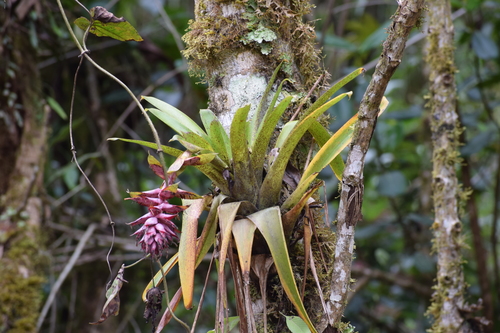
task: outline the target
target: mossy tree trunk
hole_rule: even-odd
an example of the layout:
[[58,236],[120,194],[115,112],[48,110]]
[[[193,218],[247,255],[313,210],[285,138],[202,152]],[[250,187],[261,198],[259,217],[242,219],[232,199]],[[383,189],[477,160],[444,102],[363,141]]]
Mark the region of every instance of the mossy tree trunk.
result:
[[462,267],[463,259],[460,251],[465,244],[462,234],[462,224],[459,217],[459,199],[467,195],[460,188],[456,175],[456,166],[460,161],[458,147],[460,142],[459,137],[462,130],[458,120],[456,109],[457,98],[456,93],[453,37],[454,33],[450,4],[447,0],[432,0],[427,2],[429,9],[429,32],[426,60],[430,70],[430,97],[429,104],[431,111],[430,121],[433,146],[433,194],[435,218],[432,226],[434,233],[434,249],[437,255],[437,282],[431,305],[428,311],[435,319],[431,332],[465,332],[478,331],[470,326],[463,314],[471,311],[465,300],[467,286],[465,282]]
[[[184,53],[189,60],[191,73],[202,77],[209,85],[209,107],[218,117],[228,132],[235,111],[239,108],[251,103],[250,117],[254,117],[255,109],[260,102],[267,84],[274,70],[282,63],[278,78],[278,83],[287,78],[294,80],[284,84],[286,93],[296,95],[299,102],[318,81],[316,93],[325,85],[327,76],[321,68],[319,52],[315,47],[315,35],[313,27],[303,22],[303,15],[309,12],[311,6],[308,1],[262,0],[243,2],[230,1],[198,0],[195,4],[195,20],[190,22],[190,30],[184,37],[187,47]],[[276,274],[268,278],[267,297],[267,320],[268,330],[275,332],[286,329],[285,320],[282,314],[295,315],[292,304],[288,301]],[[326,325],[315,279],[308,273],[304,303],[311,318],[321,332]],[[255,293],[252,307],[257,329],[262,328],[264,310],[258,282],[254,278],[251,288]],[[302,249],[290,249],[291,263],[298,279],[302,279],[304,268],[304,254]],[[312,225],[316,227],[316,232],[325,243],[332,244],[333,234],[329,228],[325,228],[323,218],[318,218]],[[303,170],[309,147],[309,143],[303,145],[302,154],[299,147],[292,161],[293,166],[299,170]],[[321,279],[324,295],[328,294],[331,269],[321,270],[325,265],[319,263],[316,268]],[[289,120],[299,103],[285,112],[284,121]],[[331,247],[325,246],[324,253],[331,256]],[[314,243],[313,248],[318,253],[318,245]],[[266,251],[254,248],[254,253]],[[289,243],[294,245],[298,239],[293,239]],[[240,200],[250,200],[253,198],[236,198]],[[255,191],[258,192],[259,184],[255,184]],[[298,280],[299,290],[303,281]],[[301,238],[298,232],[295,238]]]
[[7,2],[7,7],[0,10],[0,21],[2,25],[0,33],[0,85],[3,92],[0,98],[0,201],[0,332],[34,332],[42,298],[41,288],[43,281],[43,275],[40,271],[43,245],[40,235],[40,229],[43,213],[43,204],[38,195],[41,188],[46,147],[48,108],[42,98],[41,83],[36,64],[36,50],[30,40],[30,26],[35,27],[36,23],[31,18],[30,11],[37,10],[37,16],[41,15],[40,2],[28,3],[27,2]]

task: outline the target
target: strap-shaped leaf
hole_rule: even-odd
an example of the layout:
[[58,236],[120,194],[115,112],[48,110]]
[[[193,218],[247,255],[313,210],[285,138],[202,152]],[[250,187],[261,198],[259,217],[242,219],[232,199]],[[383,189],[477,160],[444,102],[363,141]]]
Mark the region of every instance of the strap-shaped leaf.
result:
[[289,137],[295,127],[300,122],[297,120],[293,120],[295,121],[290,121],[285,124],[281,130],[281,131],[277,139],[275,144],[275,148],[281,149]]
[[[178,253],[175,253],[175,254],[171,256],[169,260],[163,265],[162,269],[157,272],[153,278],[148,284],[145,288],[143,292],[142,297],[143,302],[147,301],[146,293],[152,288],[159,286],[161,282],[162,282],[165,275],[177,264],[178,260]],[[162,270],[163,271],[164,274],[162,274]]]
[[[225,193],[229,193],[227,182],[222,175],[222,171],[211,163],[210,164],[198,165],[194,167],[201,171],[204,175],[208,177],[213,183]],[[155,143],[148,142],[140,140],[136,140],[119,138],[110,138],[107,140],[114,141],[120,140],[121,141],[135,143],[149,148],[156,149],[157,147]],[[162,146],[163,151],[172,156],[177,157],[181,155],[183,151],[167,146]]]
[[[210,211],[205,222],[205,224],[200,237],[197,242],[196,268],[201,263],[204,257],[215,242],[215,233],[217,228],[218,214],[218,206],[228,197],[223,195],[218,195],[213,199]],[[142,296],[143,301],[146,302],[146,294],[149,289],[159,286],[163,278],[162,272],[160,269],[155,275],[153,279],[148,284],[144,290]],[[175,253],[163,266],[163,271],[165,275],[178,263],[179,253]]]
[[208,139],[215,152],[219,154],[219,156],[225,163],[229,165],[231,159],[229,138],[226,132],[220,122],[216,116],[211,110],[207,109],[201,109],[200,112],[200,117],[203,123],[205,128],[208,135]]
[[309,108],[304,111],[303,116],[307,116],[322,105],[327,102],[328,99],[336,92],[345,85],[351,81],[365,71],[364,68],[359,68],[352,72],[348,75],[336,83],[327,91],[318,98]]
[[309,318],[298,291],[292,270],[286,243],[282,227],[280,208],[275,206],[257,212],[246,217],[253,222],[262,234],[270,249],[280,280],[287,295],[290,300],[294,305],[299,315],[306,323],[311,331],[315,333],[317,332]]
[[250,108],[250,104],[237,110],[231,124],[230,133],[230,141],[233,160],[234,184],[232,194],[237,200],[246,200],[254,202],[254,196],[256,196],[255,183],[252,172],[249,153],[246,133],[247,127],[247,118]]
[[[137,140],[112,137],[114,138],[109,138],[106,140],[111,141],[120,141],[138,144],[142,146],[157,150],[157,144],[152,142],[149,142],[141,140]],[[174,156],[172,157],[177,157],[181,155],[183,151],[175,148],[164,145],[162,145],[162,150],[169,155]]]
[[251,266],[251,259],[254,234],[256,227],[254,223],[247,219],[241,219],[234,221],[232,231],[238,252],[238,256],[240,264],[241,269],[243,274],[249,274]]
[[[269,146],[269,142],[279,120],[288,106],[289,106],[292,100],[293,96],[288,96],[279,103],[277,107],[270,112],[267,113],[258,130],[253,146],[251,146],[251,159],[253,168],[254,168],[257,179],[262,179],[262,170],[265,158],[266,152]],[[282,90],[280,84],[280,88],[278,91]]]
[[207,138],[206,134],[191,118],[181,111],[171,105],[156,98],[146,96],[142,96],[142,98],[154,106],[156,108],[146,109],[150,111],[163,122],[173,129],[175,131],[180,134],[184,132],[194,132],[203,137]]
[[238,210],[240,206],[241,202],[231,202],[233,203],[221,204],[218,209],[219,224],[221,232],[221,243],[219,257],[219,274],[223,274],[225,262],[227,255],[228,247],[231,236],[232,227]]
[[[310,163],[304,172],[298,186],[308,186],[312,180],[308,179],[311,175],[319,172],[334,160],[347,145],[349,145],[352,140],[355,125],[358,120],[357,113],[337,131],[334,135],[329,138],[327,142],[323,144],[321,148],[311,161]],[[388,101],[384,96],[379,109],[378,117],[383,113],[388,105]],[[336,172],[343,171],[343,169]]]
[[183,213],[182,226],[182,231],[179,244],[179,271],[180,281],[183,292],[184,307],[185,306],[187,310],[192,308],[194,288],[194,278],[196,258],[196,251],[193,251],[196,247],[198,220],[205,207],[207,199],[190,200],[183,200],[183,205],[190,205]]
[[[182,144],[189,150],[196,153],[203,150],[214,151],[208,140],[194,132],[185,132],[180,135],[175,135],[170,141],[177,140]],[[195,151],[190,150],[194,149]]]
[[[323,127],[320,123],[316,121],[310,126],[309,131],[314,138],[319,147],[322,147],[332,136],[325,127]],[[342,175],[345,167],[344,161],[343,161],[341,156],[337,155],[330,163],[330,167],[339,181],[342,179]]]
[[269,207],[276,204],[279,199],[279,194],[281,190],[281,184],[285,169],[291,155],[297,144],[304,134],[315,120],[330,107],[338,102],[347,96],[351,96],[352,92],[348,92],[340,95],[334,98],[315,110],[308,116],[300,121],[293,129],[287,138],[274,162],[271,166],[264,180],[260,189],[259,200],[259,208]]
[[263,106],[267,102],[267,98],[269,94],[276,79],[278,73],[283,63],[280,63],[274,71],[269,81],[257,107],[254,115],[250,121],[249,127],[250,128],[247,134],[248,135],[247,139],[251,147],[257,135],[258,129],[263,121],[266,115],[262,113]]

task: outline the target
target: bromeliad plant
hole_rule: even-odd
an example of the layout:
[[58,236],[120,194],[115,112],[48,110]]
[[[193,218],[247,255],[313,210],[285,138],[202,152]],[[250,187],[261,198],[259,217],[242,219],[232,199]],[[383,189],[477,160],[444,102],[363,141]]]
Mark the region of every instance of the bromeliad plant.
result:
[[[221,328],[224,322],[225,295],[224,264],[228,256],[232,265],[239,265],[234,278],[243,288],[237,294],[240,323],[251,332],[255,326],[253,316],[244,315],[251,313],[249,282],[251,269],[258,271],[267,263],[251,259],[257,229],[267,246],[286,294],[311,332],[316,331],[304,307],[293,276],[287,248],[289,238],[300,214],[321,183],[314,180],[322,169],[329,165],[340,180],[344,166],[339,154],[350,142],[357,117],[352,118],[332,136],[317,120],[326,110],[346,97],[350,97],[351,92],[341,94],[331,99],[332,94],[364,71],[359,68],[333,86],[304,111],[301,119],[287,122],[282,128],[273,149],[268,149],[273,134],[284,112],[292,102],[292,96],[285,97],[278,103],[283,83],[279,85],[268,108],[263,112],[261,103],[249,121],[250,105],[237,109],[228,134],[213,112],[207,109],[201,110],[200,114],[204,129],[181,111],[166,103],[153,97],[142,97],[154,107],[146,109],[178,133],[171,139],[178,141],[186,148],[186,152],[167,146],[161,146],[164,152],[178,158],[169,169],[167,178],[161,188],[147,192],[131,194],[133,200],[149,207],[151,211],[131,224],[145,223],[134,235],[138,235],[142,249],[156,257],[176,235],[170,221],[179,211],[184,211],[179,247],[179,251],[165,264],[146,288],[143,294],[144,301],[149,289],[157,286],[175,264],[179,265],[181,286],[174,303],[165,313],[159,329],[166,324],[165,319],[170,317],[170,308],[175,308],[182,292],[185,308],[192,308],[195,269],[218,238],[219,261],[218,310],[216,327]],[[288,192],[282,190],[283,179],[291,156],[299,141],[308,130],[313,136],[320,148],[302,174],[295,186]],[[172,181],[188,164],[196,167],[212,181],[215,188],[214,194],[200,197],[180,191]],[[209,210],[202,234],[197,236],[198,219],[204,210]],[[153,170],[165,179],[160,163],[150,156],[148,160]],[[165,199],[174,196],[183,198],[183,206],[171,206]],[[156,144],[143,141],[111,138],[136,143],[156,149]],[[269,92],[278,72],[278,67],[269,83],[263,101]],[[260,284],[265,285],[266,274],[262,274]],[[387,105],[386,99],[380,107],[382,113]],[[233,255],[233,245],[237,253],[237,260]]]

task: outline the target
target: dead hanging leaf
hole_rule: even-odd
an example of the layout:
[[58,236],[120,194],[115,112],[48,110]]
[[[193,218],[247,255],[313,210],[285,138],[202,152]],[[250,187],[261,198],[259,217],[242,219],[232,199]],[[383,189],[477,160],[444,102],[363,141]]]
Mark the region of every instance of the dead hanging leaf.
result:
[[99,320],[95,322],[91,322],[88,324],[95,325],[100,324],[106,320],[109,316],[113,315],[115,316],[119,314],[120,303],[119,292],[123,286],[123,282],[127,282],[123,277],[125,266],[123,263],[118,273],[110,287],[107,289],[106,296],[107,300],[103,308],[101,316]]
[[155,332],[155,324],[156,318],[162,307],[162,298],[164,291],[156,287],[149,289],[146,295],[146,305],[144,313],[144,317],[146,320],[146,324],[150,319],[152,323],[152,332]]
[[122,17],[119,18],[99,5],[90,9],[90,13],[92,17],[91,21],[83,17],[78,18],[74,22],[77,26],[83,30],[87,30],[90,24],[89,32],[99,37],[110,37],[122,41],[143,41],[142,38],[134,27]]
[[125,22],[126,20],[122,17],[118,18],[112,13],[103,7],[99,6],[98,6],[91,8],[90,12],[94,20],[98,20],[104,23],[114,23]]

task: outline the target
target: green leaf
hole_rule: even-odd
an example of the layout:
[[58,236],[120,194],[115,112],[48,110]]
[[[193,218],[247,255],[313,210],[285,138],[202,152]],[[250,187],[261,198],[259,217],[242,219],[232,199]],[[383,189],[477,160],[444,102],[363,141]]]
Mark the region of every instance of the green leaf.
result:
[[259,208],[269,207],[276,204],[278,202],[281,189],[281,184],[287,163],[297,144],[304,134],[315,120],[330,107],[338,102],[347,96],[351,96],[352,92],[348,92],[340,95],[327,102],[315,110],[302,120],[295,126],[287,137],[285,142],[280,150],[278,155],[269,169],[260,189],[259,202]]
[[280,209],[277,205],[257,212],[247,216],[257,227],[266,241],[269,247],[281,282],[288,297],[295,307],[300,317],[305,321],[312,332],[317,333],[307,314],[298,291],[293,274],[289,258],[286,241],[283,233]]
[[247,200],[254,202],[253,197],[250,197],[256,195],[254,178],[249,161],[250,157],[248,148],[246,132],[247,126],[247,117],[250,109],[250,105],[246,105],[236,111],[235,115],[231,124],[230,135],[230,139],[233,161],[234,182],[232,194],[238,200]]
[[184,211],[182,221],[182,231],[179,244],[179,271],[180,281],[183,292],[183,297],[185,308],[190,309],[192,308],[194,288],[194,280],[196,257],[196,251],[193,251],[196,247],[198,220],[204,209],[206,199],[188,200],[183,200],[183,205],[189,205],[189,207]]
[[[315,121],[308,130],[314,138],[319,147],[322,147],[332,136],[325,127],[322,126],[319,122]],[[342,180],[342,176],[345,166],[341,156],[337,155],[330,163],[330,166],[338,180]]]
[[[141,140],[137,140],[112,137],[114,138],[109,138],[106,140],[111,141],[120,141],[138,144],[142,146],[157,150],[157,144],[152,142],[149,142]],[[184,151],[164,145],[162,145],[162,151],[166,153],[171,156],[176,157],[180,156],[183,152]]]
[[47,101],[49,105],[63,120],[67,120],[67,116],[64,110],[61,106],[56,100],[51,97],[47,97]]
[[[300,182],[298,183],[305,181],[311,174],[320,172],[326,165],[330,164],[338,179],[341,180],[344,167],[343,163],[338,155],[352,141],[355,125],[358,119],[357,114],[348,121],[332,136],[324,143],[325,136],[324,131],[318,128],[318,126],[323,127],[316,123],[309,127],[314,129],[311,132],[317,141],[321,148],[312,160],[303,174]],[[384,96],[379,108],[379,116],[384,112],[388,105],[388,101]],[[318,137],[314,134],[319,134]]]
[[281,62],[274,71],[268,83],[257,108],[254,115],[250,121],[250,129],[248,133],[248,137],[249,145],[252,146],[254,141],[257,136],[258,130],[261,125],[264,118],[265,118],[266,114],[261,114],[261,112],[265,102],[267,102],[267,98],[269,93],[270,92],[275,81],[278,73],[281,67],[283,62]]
[[275,144],[275,148],[281,148],[289,137],[292,131],[299,122],[298,120],[293,120],[295,121],[290,121],[285,124],[282,129],[277,139]]
[[301,318],[297,316],[288,316],[284,315],[286,319],[286,323],[288,328],[289,328],[292,333],[311,333],[311,332],[307,325],[302,318]]
[[[265,158],[266,152],[268,148],[270,139],[274,131],[279,120],[286,109],[290,104],[292,100],[293,96],[288,96],[280,102],[276,108],[273,108],[271,112],[268,111],[264,119],[261,123],[257,132],[251,151],[252,151],[251,158],[252,167],[254,168],[257,179],[262,179],[262,170]],[[278,91],[282,90],[280,84],[280,88]]]
[[204,150],[213,151],[213,149],[209,142],[207,141],[207,137],[203,137],[194,132],[186,132],[181,135],[176,135],[170,140],[177,140],[182,144],[189,150],[194,153]]
[[[89,32],[99,37],[110,37],[116,39],[120,41],[143,41],[142,37],[138,33],[136,29],[127,21],[115,22],[103,22],[94,19],[92,22],[92,26],[90,27]],[[80,28],[85,31],[88,27],[90,25],[90,21],[84,17],[80,17],[73,22]]]
[[[211,164],[206,164],[200,165],[193,166],[199,170],[213,182],[215,186],[219,187],[225,194],[229,192],[227,181],[223,178],[222,173],[218,168]],[[140,140],[136,140],[119,138],[109,138],[108,140],[112,141],[116,141],[118,140],[126,142],[136,143],[149,148],[156,149],[157,147],[155,143],[148,142]],[[181,155],[183,151],[167,146],[162,145],[163,151],[172,156],[177,157]]]
[[142,96],[142,98],[154,106],[157,109],[147,109],[150,111],[163,122],[170,127],[179,134],[182,135],[186,132],[193,132],[201,136],[206,139],[208,139],[206,134],[191,118],[181,111],[171,105],[156,98],[146,96]]
[[209,132],[210,140],[215,152],[219,153],[219,156],[225,163],[229,165],[232,158],[231,148],[230,144],[230,140],[225,130],[221,124],[218,120],[214,120],[210,125]]

